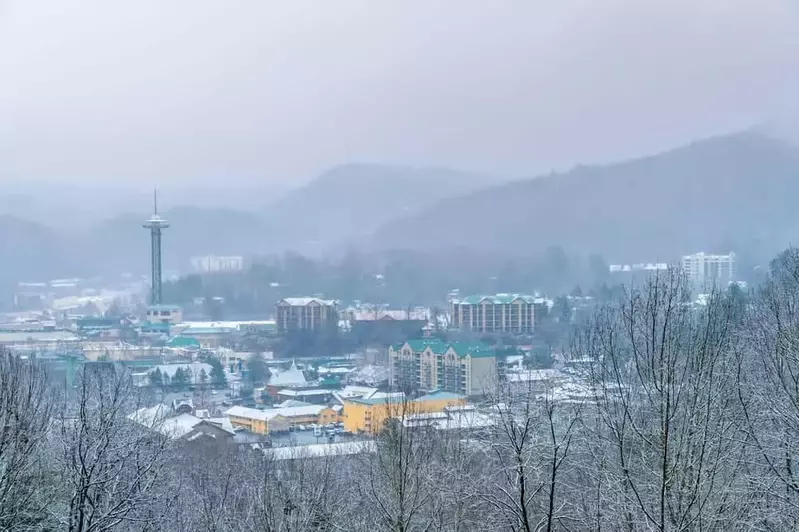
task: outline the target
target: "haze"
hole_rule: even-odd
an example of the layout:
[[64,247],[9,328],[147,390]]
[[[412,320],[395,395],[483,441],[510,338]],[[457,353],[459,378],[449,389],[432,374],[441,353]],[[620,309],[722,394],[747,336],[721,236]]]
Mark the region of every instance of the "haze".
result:
[[481,0],[375,2],[371,0],[241,2],[208,0],[111,2],[100,0],[0,0],[0,178],[6,181],[123,184],[127,187],[188,184],[283,184],[303,182],[332,165],[353,161],[445,166],[508,176],[525,176],[582,162],[605,161],[662,149],[691,139],[781,119],[796,112],[792,101],[799,90],[799,4],[794,0],[595,0],[486,2]]

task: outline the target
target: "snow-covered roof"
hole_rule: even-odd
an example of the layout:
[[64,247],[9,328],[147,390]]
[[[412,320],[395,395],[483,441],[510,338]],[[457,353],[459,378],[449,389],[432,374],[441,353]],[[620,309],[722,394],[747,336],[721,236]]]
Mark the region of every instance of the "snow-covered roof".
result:
[[301,390],[291,389],[285,389],[277,391],[279,395],[290,397],[318,396],[325,396],[331,394],[331,390],[318,388],[314,389],[309,389]]
[[547,381],[563,378],[564,376],[558,369],[538,369],[536,370],[508,371],[506,377],[508,382],[524,382]]
[[311,403],[306,402],[299,400],[292,399],[288,399],[274,406],[277,408],[283,408],[301,406],[307,406],[311,404]]
[[264,449],[264,453],[269,457],[278,460],[336,456],[350,455],[368,452],[373,453],[377,450],[376,442],[372,440],[361,441],[305,445],[301,446],[294,446],[276,447]]
[[129,415],[128,418],[144,426],[149,429],[154,430],[170,438],[175,439],[183,437],[187,434],[198,424],[203,420],[191,414],[185,413],[170,418],[171,409],[167,405],[160,404],[155,406],[142,408]]
[[313,297],[289,297],[281,300],[278,304],[284,303],[290,306],[306,306],[312,303],[316,303],[323,306],[331,306],[336,305],[337,302],[334,300],[327,300],[319,298]]
[[317,415],[327,407],[323,405],[306,405],[304,406],[296,406],[280,408],[275,408],[262,410],[238,406],[233,406],[224,413],[228,416],[239,417],[247,419],[255,419],[264,421],[268,421],[278,416],[286,418]]
[[404,310],[361,309],[353,309],[350,315],[354,321],[378,321],[382,320],[395,321],[409,320],[420,321],[428,321],[430,312],[425,309],[416,309],[408,311]]
[[417,427],[421,426],[430,427],[440,430],[461,430],[485,428],[495,424],[490,415],[478,412],[472,408],[448,408],[443,412],[429,413],[425,413],[407,416],[403,421],[403,425],[407,427]]
[[377,388],[363,386],[349,385],[337,392],[337,395],[343,398],[360,397],[366,397],[370,396],[378,391]]
[[271,376],[268,383],[270,386],[279,387],[291,387],[306,386],[307,382],[302,371],[297,368],[295,363],[293,361],[290,369],[285,371],[280,371],[276,369],[272,370]]

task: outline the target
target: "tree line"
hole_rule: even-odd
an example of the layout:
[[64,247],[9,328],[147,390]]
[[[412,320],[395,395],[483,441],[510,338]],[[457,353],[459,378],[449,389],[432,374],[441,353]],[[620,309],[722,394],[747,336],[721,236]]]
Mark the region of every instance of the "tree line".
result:
[[614,282],[602,257],[594,255],[587,258],[569,255],[560,247],[551,247],[540,255],[511,257],[463,250],[444,254],[430,254],[409,251],[371,255],[349,250],[340,256],[314,259],[294,253],[258,259],[245,272],[191,275],[164,284],[164,301],[184,306],[185,313],[216,320],[258,318],[281,298],[320,294],[349,303],[357,301],[388,305],[400,309],[421,305],[445,305],[447,294],[454,289],[459,289],[461,294],[541,291],[552,294],[566,293],[578,285],[599,295],[608,291]]
[[451,410],[449,431],[440,417],[419,418],[409,400],[375,438],[351,455],[309,455],[299,447],[288,460],[273,450],[219,442],[187,442],[155,429],[160,420],[131,418],[148,400],[114,364],[86,365],[69,391],[53,386],[41,365],[6,354],[0,357],[0,530],[24,530],[393,531],[678,531],[797,530],[799,520],[799,252],[790,249],[775,260],[764,283],[748,294],[722,289],[711,294],[703,306],[692,305],[692,287],[678,271],[661,272],[628,289],[575,326],[568,351],[576,376],[555,386],[532,381],[488,383],[478,410]]

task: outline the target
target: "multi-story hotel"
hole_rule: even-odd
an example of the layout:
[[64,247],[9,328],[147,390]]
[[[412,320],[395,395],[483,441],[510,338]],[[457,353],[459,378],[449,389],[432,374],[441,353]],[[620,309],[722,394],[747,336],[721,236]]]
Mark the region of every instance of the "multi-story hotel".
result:
[[294,330],[317,330],[327,326],[338,326],[337,302],[333,300],[325,300],[313,297],[303,298],[286,298],[279,301],[276,305],[276,320],[278,332],[282,334]]
[[474,331],[482,333],[512,333],[519,334],[533,332],[535,327],[535,311],[534,306],[535,300],[532,296],[516,294],[499,294],[491,296],[475,295],[451,302],[451,318],[453,328]]
[[436,340],[413,340],[389,348],[390,384],[393,388],[405,391],[429,391],[440,390],[468,396],[479,395],[494,382],[497,376],[497,362],[495,352],[483,343],[452,342],[448,343]]
[[682,256],[681,266],[684,273],[690,280],[696,290],[706,290],[716,288],[724,289],[735,280],[735,254],[707,254],[701,251],[700,253]]

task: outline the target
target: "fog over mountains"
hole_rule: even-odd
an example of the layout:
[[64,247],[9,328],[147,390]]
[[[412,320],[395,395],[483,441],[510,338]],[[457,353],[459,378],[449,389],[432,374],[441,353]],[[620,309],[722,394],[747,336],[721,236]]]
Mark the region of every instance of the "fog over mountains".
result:
[[[611,260],[670,260],[683,253],[699,250],[755,249],[765,255],[794,241],[799,231],[799,213],[794,204],[799,191],[799,149],[795,145],[756,133],[741,133],[698,141],[663,153],[603,166],[579,166],[568,172],[509,182],[490,176],[450,170],[364,164],[336,166],[300,188],[284,193],[252,188],[237,208],[232,190],[214,206],[212,199],[180,203],[191,196],[166,196],[163,214],[173,226],[164,235],[165,267],[186,270],[190,256],[206,254],[262,255],[291,250],[314,255],[336,253],[349,245],[370,252],[411,250],[445,253],[450,249],[470,249],[512,256],[541,254],[548,246],[558,245],[575,254],[599,253]],[[152,207],[146,194],[133,195],[125,210],[108,217],[99,212],[91,219],[93,207],[75,202],[75,195],[65,195],[61,205],[52,195],[47,200],[50,212],[74,213],[87,219],[82,228],[41,216],[42,209],[8,209],[19,205],[11,193],[0,194],[3,215],[0,219],[0,252],[10,258],[3,270],[6,281],[53,276],[148,271],[148,233],[140,226]]]

